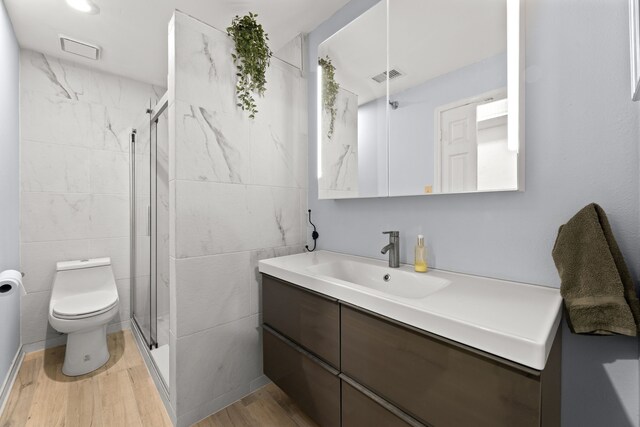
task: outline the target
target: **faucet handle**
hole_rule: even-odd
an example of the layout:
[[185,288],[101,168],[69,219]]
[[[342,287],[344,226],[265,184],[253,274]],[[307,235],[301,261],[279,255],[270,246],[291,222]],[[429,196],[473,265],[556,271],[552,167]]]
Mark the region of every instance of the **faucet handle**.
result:
[[384,234],[389,234],[391,238],[392,237],[399,237],[399,231],[385,231],[381,233]]

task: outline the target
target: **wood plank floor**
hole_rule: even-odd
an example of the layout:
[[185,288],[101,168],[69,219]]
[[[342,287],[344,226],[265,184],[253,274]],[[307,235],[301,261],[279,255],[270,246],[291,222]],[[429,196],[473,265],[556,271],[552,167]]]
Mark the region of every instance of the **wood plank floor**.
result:
[[298,408],[285,393],[272,383],[270,383],[228,407],[197,423],[194,427],[317,427],[317,425]]
[[[172,426],[152,378],[149,374],[130,331],[122,331],[108,335],[108,344],[111,356],[109,362],[97,371],[78,377],[68,377],[62,374],[65,346],[57,347],[27,354],[19,371],[4,410],[0,417],[0,427],[79,427]],[[196,427],[318,427],[276,385],[270,384],[198,423]]]
[[153,381],[149,374],[130,331],[121,331],[108,336],[108,344],[111,356],[107,364],[92,373],[78,377],[68,377],[62,374],[65,346],[57,347],[27,354],[19,371],[0,420],[0,427],[57,427],[146,426],[172,426],[169,418]]

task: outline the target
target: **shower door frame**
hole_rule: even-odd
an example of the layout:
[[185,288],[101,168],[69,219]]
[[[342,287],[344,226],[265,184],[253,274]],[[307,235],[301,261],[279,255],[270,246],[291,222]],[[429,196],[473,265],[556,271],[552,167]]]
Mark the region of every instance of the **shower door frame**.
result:
[[[158,347],[157,332],[157,209],[152,208],[157,202],[157,125],[159,117],[168,108],[168,93],[165,93],[155,106],[146,110],[149,117],[149,160],[150,164],[149,173],[149,182],[150,186],[148,215],[149,245],[150,258],[149,267],[149,336],[147,337],[135,317],[136,289],[135,289],[137,258],[136,259],[137,235],[136,221],[137,217],[136,194],[136,158],[137,130],[132,128],[130,143],[130,255],[131,296],[130,307],[132,325],[137,329],[149,350]],[[154,126],[156,130],[155,139],[153,134]]]

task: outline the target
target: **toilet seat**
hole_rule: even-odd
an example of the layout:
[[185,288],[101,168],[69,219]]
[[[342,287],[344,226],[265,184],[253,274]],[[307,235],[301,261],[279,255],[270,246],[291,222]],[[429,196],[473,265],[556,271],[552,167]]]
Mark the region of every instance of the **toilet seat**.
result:
[[56,318],[68,320],[78,319],[96,316],[108,311],[118,304],[118,298],[117,293],[105,291],[92,291],[68,296],[56,301],[52,308],[52,313]]

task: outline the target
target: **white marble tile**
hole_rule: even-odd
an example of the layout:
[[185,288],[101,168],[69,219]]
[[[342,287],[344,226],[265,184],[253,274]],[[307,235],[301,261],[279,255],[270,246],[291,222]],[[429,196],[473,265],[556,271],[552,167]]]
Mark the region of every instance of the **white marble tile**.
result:
[[126,278],[116,280],[116,284],[118,292],[119,301],[118,314],[109,322],[113,324],[130,320],[131,317],[130,312],[130,279]]
[[327,190],[331,192],[343,192],[343,197],[352,196],[357,196],[358,192],[357,113],[357,95],[342,89],[338,94],[336,103],[338,109],[335,121],[333,135],[329,138],[330,121],[328,112],[323,111],[322,122],[322,176],[319,182],[319,189],[323,191]]
[[306,162],[307,150],[306,129],[302,129],[300,125],[304,120],[298,117],[305,114],[306,108],[304,104],[305,94],[301,89],[302,76],[298,70],[276,60],[269,69],[267,75],[267,90],[264,97],[257,99],[258,113],[252,124],[251,145],[251,168],[253,184],[295,187],[305,187],[307,166]]
[[192,181],[178,181],[176,189],[177,195],[176,231],[177,235],[177,253],[180,258],[287,245],[301,243],[301,238],[298,189],[198,182]]
[[116,279],[130,278],[130,242],[128,237],[121,237],[115,238],[93,239],[89,240],[88,256],[91,258],[110,257],[113,271]]
[[252,242],[247,249],[284,246],[299,243],[301,238],[299,207],[299,193],[297,189],[291,188],[248,186],[249,215],[248,224],[252,231]]
[[[253,233],[255,226],[250,223],[247,187],[243,185],[188,181],[176,181],[176,250],[177,258],[217,254],[227,252],[246,250],[253,245],[260,246],[257,242],[261,238]],[[260,221],[254,218],[250,221]]]
[[27,82],[25,86],[30,90],[39,92],[43,94],[73,101],[81,101],[133,110],[148,107],[152,98],[157,97],[156,93],[151,85],[112,74],[91,69],[78,64],[33,51],[22,49],[21,54],[21,82]]
[[[299,195],[300,199],[299,200],[300,203],[299,208],[300,222],[301,234],[299,243],[303,245],[310,244],[313,248],[313,241],[311,237],[311,233],[313,232],[313,226],[309,223],[308,202],[308,190],[304,189],[301,189]],[[313,211],[311,214],[311,221],[313,221]]]
[[89,234],[91,196],[87,195],[48,193],[23,193],[21,199],[21,242],[80,239],[86,238]]
[[129,157],[128,153],[117,152],[113,151],[92,150],[90,157],[90,189],[92,194],[129,194]]
[[89,87],[91,84],[90,77],[90,73],[83,73],[74,65],[65,61],[37,52],[23,49],[20,56],[20,74],[22,86],[27,88],[32,91],[36,91],[46,95],[74,101],[83,100],[87,101],[91,100],[95,101],[98,98],[91,96],[93,92]]
[[139,112],[144,111],[143,107],[137,110],[125,109],[114,107],[104,107],[104,116],[103,120],[100,124],[100,128],[103,133],[103,137],[94,141],[92,147],[96,149],[103,150],[117,151],[125,153],[129,153],[129,148],[132,129],[140,129],[141,131],[137,139],[142,143],[138,146],[145,146],[148,150],[149,133],[148,129],[149,125],[149,116],[145,114],[145,120],[142,122],[136,121]]
[[[170,280],[169,289],[169,301],[170,319],[170,323],[169,327],[170,329],[171,335],[175,336],[177,327],[177,295],[176,264],[177,260],[175,258],[171,257],[169,261]],[[171,378],[174,378],[173,373]]]
[[178,317],[177,328],[177,334],[178,338],[236,320],[240,319],[249,315],[249,283],[247,266],[250,259],[250,252],[237,252],[230,254],[176,260],[177,308]]
[[272,258],[276,257],[274,248],[265,248],[251,251],[250,256],[250,261],[248,266],[249,272],[250,300],[250,310],[251,314],[259,314],[262,310],[262,276],[258,268],[258,263],[260,260]]
[[294,66],[299,69],[303,69],[303,52],[302,54],[303,38],[304,38],[303,34],[299,34],[288,42],[276,52],[274,53],[274,57],[275,57]]
[[213,111],[228,113],[235,113],[237,109],[235,89],[236,79],[236,68],[232,61],[231,54],[233,50],[233,43],[226,34],[182,14],[176,14],[175,47],[175,99],[180,100],[192,105],[198,105]]
[[21,336],[23,345],[34,343],[57,337],[61,335],[50,326],[48,320],[48,310],[51,293],[48,291],[31,293],[26,295],[21,298]]
[[102,145],[105,137],[104,127],[105,121],[105,107],[100,105],[68,100],[68,99],[51,96],[48,97],[37,92],[28,91],[23,88],[21,95],[20,115],[21,119],[21,140],[26,140],[85,147],[93,147]]
[[221,113],[198,106],[176,101],[176,179],[183,179],[218,182],[248,183],[249,175],[249,132],[248,121],[238,114],[229,114]]
[[21,146],[21,183],[22,191],[51,192],[80,193],[89,193],[89,177],[90,167],[89,163],[90,149],[24,140]]
[[250,382],[261,375],[261,357],[259,317],[255,315],[178,339],[177,344],[177,405],[180,413],[184,413],[242,386],[248,387]]
[[95,239],[98,238],[125,237],[129,235],[129,198],[125,195],[92,195],[91,200],[89,230],[88,236]]
[[21,271],[25,273],[23,280],[23,285],[28,293],[47,291],[51,289],[55,275],[57,262],[82,259],[89,257],[89,240],[66,240],[64,241],[54,241],[44,242],[22,243],[21,248]]

